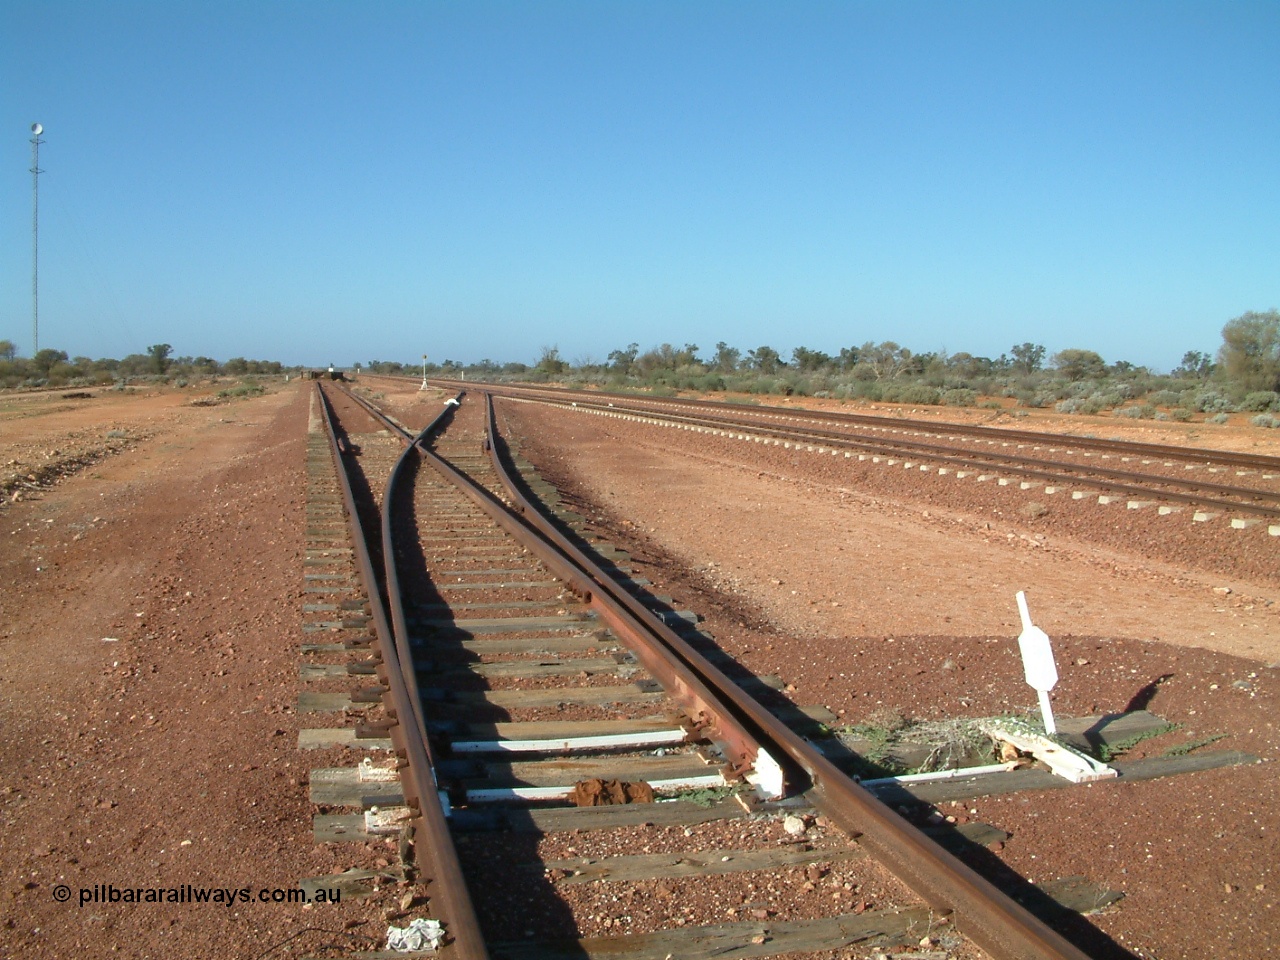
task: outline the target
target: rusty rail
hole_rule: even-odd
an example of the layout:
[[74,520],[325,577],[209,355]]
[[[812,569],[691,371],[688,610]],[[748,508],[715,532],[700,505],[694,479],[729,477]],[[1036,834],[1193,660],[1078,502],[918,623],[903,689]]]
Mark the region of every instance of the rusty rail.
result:
[[[790,429],[754,426],[753,432],[796,440],[797,435],[808,441],[816,440],[832,446],[844,446],[883,452],[886,448],[939,463],[962,467],[985,463],[1018,475],[1056,483],[1086,483],[1107,491],[1135,496],[1155,496],[1176,502],[1252,512],[1271,517],[1280,516],[1280,493],[1201,480],[1190,480],[1082,464],[1074,464],[1013,454],[991,453],[982,450],[966,451],[947,445],[899,439],[870,440],[834,431],[808,427]],[[741,421],[716,418],[685,418],[681,421],[708,425],[741,427]],[[1232,496],[1267,501],[1258,504],[1218,498]],[[1205,495],[1190,491],[1204,491]]]
[[[642,406],[617,406],[579,397],[543,396],[537,398],[545,403],[629,412],[694,425],[749,430],[755,434],[895,455],[922,458],[940,464],[958,467],[1001,469],[1015,475],[1058,484],[1084,484],[1113,493],[1139,497],[1155,497],[1180,503],[1252,513],[1271,518],[1280,517],[1280,492],[1103,467],[950,446],[942,444],[901,439],[874,439],[811,426],[785,426],[756,422],[730,416],[664,413]],[[1043,444],[1053,438],[1058,446],[1075,446],[1076,437],[1055,438],[1034,434]],[[1280,473],[1280,459],[1246,455],[1253,466],[1259,466],[1256,461],[1269,459],[1268,467]],[[1183,452],[1179,460],[1202,459]],[[1127,451],[1135,456],[1142,451]],[[1126,449],[1112,445],[1111,450]]]
[[740,775],[758,761],[758,740],[724,708],[720,699],[706,684],[663,648],[653,645],[635,619],[640,618],[650,630],[670,631],[657,617],[624,594],[615,596],[608,586],[608,578],[559,533],[548,529],[544,519],[515,494],[514,510],[499,502],[493,495],[429,449],[422,454],[433,467],[467,494],[490,518],[530,550],[617,634],[620,640],[632,650],[643,665],[684,708],[707,738],[720,742],[731,759],[734,775]]
[[[782,765],[792,789],[806,789],[814,804],[851,836],[857,838],[935,910],[951,917],[958,930],[998,960],[1085,960],[1085,954],[903,820],[850,779],[725,676],[661,620],[624,591],[520,494],[503,462],[491,397],[486,396],[490,455],[515,507],[511,510],[425,446],[440,418],[418,436],[397,462],[384,497],[383,536],[390,608],[399,607],[390,512],[401,467],[415,451],[462,489],[496,521],[537,554],[619,634],[675,697],[684,699],[708,736],[723,742],[737,774],[767,753]],[[435,787],[430,750],[421,721],[421,708],[404,677],[392,684],[400,663],[411,663],[402,611],[392,630],[375,604],[374,621],[380,637],[394,635],[394,643],[384,643],[386,672],[392,708],[401,724],[397,727],[414,782],[413,793],[429,849],[419,840],[418,849],[432,857],[442,910],[458,956],[481,959],[487,955]],[[360,565],[373,573],[366,553]]]
[[[383,501],[382,520],[383,557],[387,595],[384,603],[358,515],[355,501],[339,447],[328,398],[316,382],[331,450],[342,487],[344,504],[351,527],[356,566],[370,598],[377,645],[379,675],[387,689],[383,696],[386,714],[397,722],[389,731],[397,755],[404,763],[400,769],[406,804],[419,812],[415,830],[415,851],[418,858],[428,857],[438,889],[438,911],[450,941],[449,954],[467,960],[487,960],[488,954],[452,839],[436,784],[434,762],[425,727],[395,568],[391,520],[391,507],[401,469],[420,441],[446,422],[452,408],[447,406],[405,449],[389,476]],[[404,436],[405,432],[368,404],[348,392],[361,405]]]
[[[1192,462],[1280,471],[1280,457],[1204,448],[1193,448],[1065,434],[1055,434],[1019,429],[950,422],[942,423],[903,418],[797,408],[791,409],[765,405],[750,406],[722,401],[684,398],[647,398],[632,394],[595,391],[586,392],[523,384],[484,384],[467,382],[469,386],[502,395],[552,398],[562,402],[598,401],[621,408],[643,409],[645,404],[659,404],[693,410],[732,414],[731,419],[741,424],[743,416],[777,417],[860,426],[913,430],[929,434],[952,433],[994,440],[1077,447],[1081,449]],[[431,378],[431,383],[444,389],[457,388],[460,382],[441,378]]]
[[[938,912],[952,916],[958,930],[997,960],[1085,960],[1085,954],[983,878],[913,827],[842,772],[737,685],[611,579],[592,559],[572,544],[519,491],[503,461],[491,394],[486,394],[490,453],[496,470],[522,518],[550,540],[579,568],[577,579],[590,578],[589,595],[593,603],[608,597],[644,623],[649,635],[640,639],[646,645],[657,643],[697,677],[697,683],[713,690],[737,723],[794,774],[803,776],[814,804],[852,836],[873,850],[881,861]],[[535,538],[526,533],[528,546],[536,550]]]

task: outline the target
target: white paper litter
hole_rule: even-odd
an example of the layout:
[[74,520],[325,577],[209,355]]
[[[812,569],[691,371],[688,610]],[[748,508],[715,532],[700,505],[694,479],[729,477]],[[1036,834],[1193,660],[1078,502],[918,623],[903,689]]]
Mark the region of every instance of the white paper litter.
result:
[[438,920],[415,918],[407,928],[388,927],[386,934],[386,951],[407,952],[438,949],[444,941],[444,930],[442,925]]

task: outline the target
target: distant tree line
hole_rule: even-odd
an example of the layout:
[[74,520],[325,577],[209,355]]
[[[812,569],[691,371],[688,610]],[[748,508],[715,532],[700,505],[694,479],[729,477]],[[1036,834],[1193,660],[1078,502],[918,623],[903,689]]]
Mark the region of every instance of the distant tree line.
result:
[[[467,364],[447,359],[442,362],[426,362],[425,369],[429,376],[458,377],[465,373],[482,378],[505,377],[513,378],[525,376],[531,369],[528,364],[516,362],[498,363],[486,358],[476,363]],[[391,376],[408,376],[421,375],[424,370],[424,363],[373,360],[366,363],[357,363],[352,366],[357,372],[362,370],[368,373]]]
[[0,387],[8,388],[49,386],[53,387],[102,385],[145,378],[172,380],[190,380],[223,376],[241,376],[253,374],[281,374],[287,370],[279,361],[250,360],[238,357],[221,362],[209,357],[173,356],[173,348],[165,343],[150,345],[142,354],[132,354],[118,360],[110,358],[69,357],[66,351],[44,348],[29,358],[18,357],[14,343],[0,339]]
[[1133,418],[1225,421],[1229,412],[1251,413],[1257,426],[1280,426],[1280,314],[1276,309],[1260,313],[1251,311],[1226,323],[1217,355],[1194,350],[1186,352],[1178,366],[1165,375],[1123,360],[1108,362],[1095,351],[1073,347],[1049,355],[1043,345],[1025,341],[996,358],[941,351],[917,353],[892,341],[866,342],[831,353],[797,346],[788,360],[767,344],[743,351],[722,341],[707,355],[695,344],[664,344],[642,351],[636,342],[610,352],[605,362],[566,363],[556,347],[543,347],[538,363],[524,370],[500,371],[511,378],[671,395],[679,390],[803,396],[922,405],[978,406],[1004,410],[1051,408],[1064,413],[1105,414]]
[[[1043,345],[1024,341],[995,358],[943,351],[915,352],[892,341],[868,342],[830,352],[797,346],[788,359],[768,344],[744,350],[722,341],[707,355],[697,344],[661,344],[642,351],[635,342],[609,352],[607,360],[566,361],[557,346],[543,346],[536,364],[485,360],[467,365],[453,360],[425,363],[427,375],[496,380],[550,382],[672,395],[679,390],[743,394],[812,396],[852,401],[979,407],[1004,410],[1050,408],[1065,413],[1104,414],[1132,418],[1225,421],[1229,412],[1251,413],[1256,425],[1280,427],[1280,310],[1250,311],[1225,323],[1217,354],[1188,350],[1177,367],[1165,375],[1123,360],[1108,362],[1096,351],[1072,347],[1049,355]],[[122,360],[69,358],[64,351],[42,350],[30,359],[19,358],[11,341],[0,341],[0,387],[97,384],[142,377],[175,379],[292,372],[278,362],[234,358],[223,363],[207,357],[173,357],[170,344],[155,344]],[[352,371],[415,377],[423,372],[424,363],[373,360],[352,365]]]

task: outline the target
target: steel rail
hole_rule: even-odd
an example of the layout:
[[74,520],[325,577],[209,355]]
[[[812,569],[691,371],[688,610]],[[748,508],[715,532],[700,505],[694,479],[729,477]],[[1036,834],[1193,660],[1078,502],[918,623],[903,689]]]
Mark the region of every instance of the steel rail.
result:
[[[1018,475],[1063,484],[1087,484],[1107,491],[1137,496],[1153,496],[1177,502],[1254,513],[1269,517],[1280,517],[1280,492],[1151,474],[978,450],[970,452],[962,448],[895,438],[872,439],[814,427],[792,427],[755,423],[748,424],[731,418],[666,413],[640,407],[619,408],[588,400],[539,397],[535,402],[616,412],[620,409],[668,421],[721,428],[730,427],[777,438],[821,443],[883,453],[888,450],[953,466],[972,467],[984,465]],[[1253,503],[1236,500],[1221,499],[1224,495],[1270,502]]]
[[[905,429],[931,434],[956,433],[987,439],[1072,447],[1126,455],[1253,468],[1280,472],[1280,457],[1218,450],[1040,432],[975,424],[943,423],[834,411],[780,408],[764,405],[753,407],[723,401],[681,398],[644,398],[631,394],[602,391],[571,391],[560,388],[469,382],[470,386],[503,395],[554,396],[578,401],[599,399],[616,405],[635,404],[634,409],[643,409],[645,404],[722,411],[742,416],[802,419],[884,428]],[[429,382],[445,388],[458,387],[459,381],[432,377]]]
[[[724,733],[724,727],[741,726],[749,740],[759,736],[776,747],[793,776],[798,770],[805,777],[812,801],[835,822],[874,851],[882,861],[939,912],[953,917],[957,929],[998,960],[1083,960],[1084,954],[996,889],[990,883],[930,841],[852,781],[741,690],[632,596],[618,589],[609,576],[550,525],[517,490],[498,455],[498,437],[490,403],[490,453],[515,505],[519,520],[489,492],[419,444],[415,444],[444,475],[463,481],[462,490],[533,549],[598,611],[610,598],[637,616],[674,658],[702,676],[676,681],[675,690],[714,689],[720,697],[699,695],[709,702],[697,713],[708,727],[708,710],[720,710],[715,732]],[[539,544],[529,527],[544,525],[567,556]],[[722,698],[730,704],[731,716],[723,716],[724,707],[714,703]]]
[[[387,716],[397,722],[389,731],[398,757],[402,759],[401,776],[406,806],[418,810],[415,838],[415,855],[428,857],[433,867],[431,875],[438,885],[437,909],[449,940],[446,954],[469,960],[487,960],[488,953],[447,823],[436,782],[434,759],[426,732],[395,565],[391,516],[399,475],[406,460],[418,446],[410,442],[393,467],[384,492],[381,529],[387,597],[384,605],[338,443],[328,399],[317,381],[331,450],[338,472],[352,534],[356,564],[370,601],[378,648],[380,677],[387,689],[383,696]],[[447,407],[418,435],[418,442],[440,427],[452,409]],[[347,391],[360,405],[403,434],[407,433],[371,406]]]
[[958,930],[997,960],[1085,960],[1085,954],[977,873],[930,840],[842,772],[810,744],[797,735],[613,581],[592,559],[566,539],[520,492],[504,462],[491,394],[486,393],[490,453],[493,465],[521,516],[565,552],[592,582],[592,600],[608,595],[643,621],[651,634],[727,703],[741,724],[776,754],[774,758],[804,772],[815,805],[854,838],[869,847],[885,865],[938,912],[952,916]]
[[438,472],[465,493],[488,516],[534,554],[616,634],[671,697],[680,703],[701,734],[720,744],[730,762],[729,776],[738,778],[759,761],[759,741],[724,705],[721,700],[700,678],[693,676],[664,647],[655,645],[645,631],[670,631],[660,619],[626,595],[614,596],[608,577],[597,569],[557,531],[545,532],[543,518],[516,494],[510,507],[432,450],[419,446],[425,458]]

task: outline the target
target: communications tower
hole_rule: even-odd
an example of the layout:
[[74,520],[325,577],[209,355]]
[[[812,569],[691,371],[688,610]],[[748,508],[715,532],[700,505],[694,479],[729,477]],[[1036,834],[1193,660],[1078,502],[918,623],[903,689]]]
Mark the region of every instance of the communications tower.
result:
[[41,138],[43,127],[39,122],[31,124],[32,164],[31,168],[33,192],[32,249],[32,325],[33,337],[32,356],[39,352],[38,335],[38,177],[41,172],[38,163],[39,145],[44,142]]

